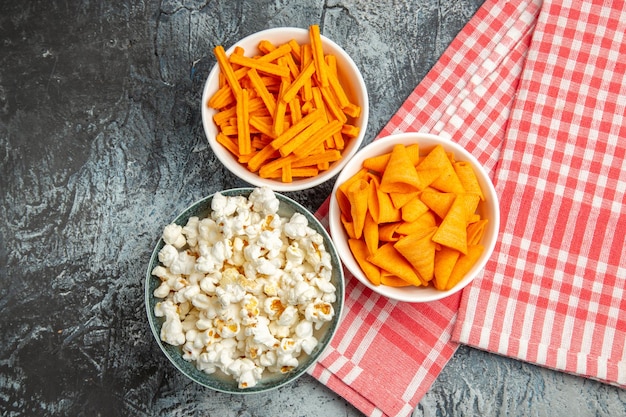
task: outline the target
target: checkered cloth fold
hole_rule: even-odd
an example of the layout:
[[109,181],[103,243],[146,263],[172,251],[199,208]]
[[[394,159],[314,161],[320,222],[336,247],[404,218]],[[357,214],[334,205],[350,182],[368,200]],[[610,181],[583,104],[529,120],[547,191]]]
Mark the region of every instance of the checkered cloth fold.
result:
[[[502,221],[498,245],[484,272],[463,292],[437,302],[414,305],[380,298],[347,273],[346,311],[336,338],[310,373],[368,415],[409,416],[460,343],[626,387],[626,300],[624,296],[626,276],[626,158],[625,125],[626,105],[626,6],[623,1],[575,1],[567,6],[556,0],[487,0],[378,136],[410,131],[437,133],[463,145],[484,165],[492,177],[501,202]],[[316,214],[325,222],[328,210],[328,199]]]

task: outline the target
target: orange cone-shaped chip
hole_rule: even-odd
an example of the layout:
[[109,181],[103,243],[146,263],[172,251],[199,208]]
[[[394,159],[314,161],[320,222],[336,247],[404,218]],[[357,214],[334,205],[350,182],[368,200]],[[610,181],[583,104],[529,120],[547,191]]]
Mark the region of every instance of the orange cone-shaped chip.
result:
[[369,253],[372,254],[378,249],[379,241],[379,227],[374,221],[371,215],[367,211],[363,231],[363,237],[366,243]]
[[432,239],[436,242],[460,251],[461,253],[466,254],[467,250],[466,214],[466,208],[462,193],[455,198],[455,199]]
[[[363,167],[381,174],[385,171],[389,160],[391,156],[391,152],[379,155],[368,158],[363,161]],[[406,146],[406,151],[409,158],[413,166],[417,165],[419,161],[419,145],[415,143]]]
[[421,286],[422,283],[409,262],[394,248],[392,243],[383,244],[376,253],[368,257],[367,260],[377,266],[391,273],[416,286]]
[[345,215],[341,214],[340,218],[346,232],[349,238],[353,239],[355,238],[354,231],[354,227],[352,221],[349,220]]
[[392,193],[389,194],[391,199],[394,206],[399,209],[403,207],[407,203],[411,200],[419,195],[419,191],[413,191],[415,192]]
[[463,199],[465,206],[466,215],[466,219],[469,223],[469,221],[475,213],[477,209],[478,205],[480,201],[480,197],[476,194],[464,193],[463,195]]
[[393,147],[389,161],[381,179],[380,190],[387,193],[397,192],[401,193],[417,191],[419,182],[415,168],[411,161],[404,145],[398,144]]
[[370,256],[366,245],[364,241],[360,239],[349,239],[348,243],[352,253],[362,270],[370,282],[375,285],[380,285],[380,269],[376,266],[368,261],[366,257]]
[[438,167],[441,171],[441,174],[429,185],[444,192],[462,193],[466,191],[456,173],[448,155],[445,152],[441,145],[437,145],[429,155],[435,153]]
[[451,273],[446,286],[446,290],[449,290],[459,283],[463,278],[475,264],[485,248],[481,245],[468,246],[468,250],[466,255],[461,255],[457,261]]
[[379,224],[394,222],[401,220],[401,211],[394,207],[389,194],[385,193],[380,190],[380,183],[376,177],[372,177],[370,183],[370,191],[368,203],[368,207],[373,218],[376,223]]
[[350,203],[347,196],[348,192],[348,188],[355,182],[366,178],[368,174],[366,169],[361,169],[351,177],[338,187],[336,194],[337,201],[341,212],[351,221],[352,220],[350,211]]
[[406,222],[410,222],[414,221],[429,210],[428,206],[423,203],[418,196],[417,196],[412,199],[402,206],[401,211],[402,220]]
[[368,204],[368,184],[365,180],[361,179],[351,184],[348,190],[347,196],[350,203],[351,214],[354,230],[354,235],[358,240],[362,235]]
[[393,275],[386,271],[382,271],[381,276],[381,284],[386,285],[392,287],[404,287],[411,286],[412,284],[395,275]]
[[421,280],[423,285],[428,285],[428,282],[433,279],[434,273],[434,267],[436,243],[432,241],[432,237],[436,230],[436,227],[434,227],[424,233],[407,235],[394,244],[394,248],[406,259],[410,262],[417,272]]
[[442,246],[440,250],[436,251],[435,256],[434,276],[433,285],[439,290],[445,290],[452,271],[460,255],[460,252],[454,249]]
[[481,240],[484,233],[485,228],[488,222],[489,221],[485,219],[481,219],[476,222],[469,224],[467,228],[467,237],[468,245],[477,245]]
[[446,193],[440,192],[434,189],[429,189],[422,192],[420,196],[421,201],[429,208],[434,212],[442,219],[445,217],[455,198],[455,194],[451,193]]
[[379,240],[382,242],[394,242],[398,240],[401,236],[397,233],[397,229],[402,224],[398,222],[389,223],[383,224],[379,226]]
[[428,230],[435,226],[436,226],[436,221],[435,216],[432,212],[428,211],[420,216],[415,221],[411,222],[404,222],[400,224],[396,227],[395,232],[399,234],[406,235],[417,233],[424,233],[424,231]]
[[485,198],[475,173],[470,163],[466,161],[458,161],[453,164],[456,173],[464,188],[467,193],[477,194],[483,202]]

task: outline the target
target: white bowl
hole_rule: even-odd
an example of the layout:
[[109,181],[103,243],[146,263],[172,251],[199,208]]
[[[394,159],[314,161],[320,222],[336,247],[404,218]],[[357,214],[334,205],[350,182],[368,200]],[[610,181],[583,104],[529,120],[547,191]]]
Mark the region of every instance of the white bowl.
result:
[[[276,191],[294,191],[306,189],[316,186],[337,175],[349,160],[358,150],[364,138],[368,120],[369,108],[367,90],[362,75],[354,62],[346,52],[338,45],[322,35],[322,41],[324,53],[333,55],[337,58],[338,76],[350,100],[361,107],[361,115],[351,122],[360,128],[359,135],[348,142],[346,148],[342,151],[343,157],[331,165],[329,169],[321,172],[315,177],[304,179],[295,179],[290,183],[284,183],[279,180],[271,179],[265,179],[254,173],[238,162],[236,158],[220,144],[216,140],[218,130],[213,120],[216,110],[205,105],[218,88],[219,68],[217,63],[210,73],[204,87],[201,104],[201,112],[204,131],[212,150],[225,167],[235,175],[252,185],[269,187]],[[300,44],[309,43],[309,33],[307,29],[287,27],[280,27],[257,32],[241,40],[227,50],[225,54],[230,55],[236,46],[244,47],[246,56],[252,56],[259,53],[257,46],[261,40],[267,40],[276,45],[282,44],[294,39]]]
[[[256,386],[244,389],[238,388],[238,384],[235,379],[220,372],[209,374],[197,369],[194,363],[184,360],[181,347],[168,344],[161,340],[160,334],[164,319],[155,315],[154,311],[156,303],[161,300],[154,296],[154,291],[160,284],[160,279],[152,275],[153,269],[160,264],[158,254],[165,244],[162,238],[158,240],[148,264],[145,279],[145,303],[148,320],[154,337],[164,354],[177,369],[194,382],[217,391],[234,394],[244,394],[257,393],[272,390],[289,383],[298,378],[308,370],[316,361],[330,342],[338,328],[343,310],[345,294],[345,285],[343,271],[340,259],[331,239],[322,224],[305,208],[293,200],[279,193],[275,193],[280,202],[278,214],[283,217],[290,217],[296,212],[303,214],[307,218],[309,226],[319,233],[323,238],[325,250],[331,255],[332,271],[331,282],[336,288],[336,301],[332,304],[335,313],[331,321],[325,323],[320,329],[314,330],[314,335],[319,342],[310,355],[301,354],[299,365],[287,373],[264,373],[263,377]],[[184,226],[193,215],[203,219],[211,213],[211,203],[214,195],[210,195],[192,204],[174,219],[173,223]],[[219,192],[225,196],[249,196],[253,188],[238,188]]]
[[[459,291],[469,284],[481,271],[489,259],[494,249],[498,235],[500,219],[500,212],[498,199],[493,185],[486,171],[476,159],[469,152],[459,145],[449,140],[431,134],[419,133],[404,133],[381,138],[366,146],[353,157],[345,167],[337,179],[331,197],[329,212],[329,223],[331,235],[346,268],[363,284],[377,293],[395,300],[410,302],[429,302],[447,297]],[[436,145],[441,144],[447,152],[454,152],[457,160],[462,161],[469,161],[473,167],[485,197],[485,201],[480,203],[477,212],[484,218],[489,219],[481,242],[485,249],[476,263],[460,282],[450,290],[444,291],[438,290],[431,286],[425,287],[394,287],[383,285],[373,285],[367,278],[353,256],[348,244],[348,238],[340,218],[340,210],[336,197],[338,187],[361,169],[363,161],[370,157],[390,152],[395,144],[409,145],[418,142],[421,154],[426,154]]]

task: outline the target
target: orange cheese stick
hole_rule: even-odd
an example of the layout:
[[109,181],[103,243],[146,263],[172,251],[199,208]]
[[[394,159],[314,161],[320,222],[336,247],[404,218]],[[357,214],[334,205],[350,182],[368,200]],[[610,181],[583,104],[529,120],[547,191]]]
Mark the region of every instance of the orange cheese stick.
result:
[[231,55],[230,60],[231,64],[238,64],[250,68],[254,68],[265,73],[274,75],[282,77],[290,74],[289,68],[266,62],[259,59],[255,59],[243,56],[237,55]]
[[276,150],[268,144],[249,159],[247,166],[251,172],[257,172],[260,168],[265,162],[273,157],[277,157],[280,156],[277,150]]
[[271,114],[275,113],[276,101],[273,95],[268,91],[266,86],[256,70],[257,69],[251,68],[248,72],[248,77],[254,89],[262,100],[270,113]]
[[[311,48],[310,44],[304,44],[301,48],[301,67],[303,71],[313,60]],[[304,84],[302,88],[302,98],[305,103],[309,102],[313,99],[312,90],[312,82],[310,78],[305,80]]]
[[[276,136],[280,136],[283,132],[284,128],[285,116],[287,105],[282,99],[278,99],[273,116],[274,116],[274,129]],[[286,88],[288,88],[288,81],[285,80],[281,85],[279,92],[279,97],[281,96]]]
[[281,99],[286,102],[290,102],[304,85],[308,80],[310,80],[315,71],[315,67],[312,61],[302,70],[298,76],[294,81],[284,93]]
[[271,138],[263,134],[255,134],[253,137],[251,142],[253,150],[258,151],[262,149],[266,146],[270,144]]
[[284,157],[280,157],[269,162],[261,166],[259,170],[259,175],[264,178],[268,178],[269,175],[275,171],[283,168],[286,164],[290,164],[296,157],[293,155],[289,155]]
[[242,89],[236,98],[237,104],[236,110],[237,118],[238,149],[240,155],[246,155],[252,151],[251,146],[249,123],[249,97],[246,89]]
[[311,101],[306,101],[301,105],[301,109],[303,114],[308,114],[316,110],[316,108]]
[[321,87],[320,90],[323,99],[327,107],[329,112],[334,118],[338,120],[343,124],[347,122],[347,117],[338,104],[338,102],[330,88]]
[[236,116],[236,107],[234,106],[217,113],[213,116],[213,119],[216,124],[216,125],[221,126],[227,123],[228,123],[229,119],[235,116]]
[[295,98],[289,101],[288,106],[291,113],[291,124],[295,124],[296,123],[302,119],[302,113],[301,106],[299,98],[295,97]]
[[290,45],[291,49],[291,53],[294,58],[297,62],[301,62],[301,47],[299,43],[293,39],[292,39],[287,43]]
[[336,61],[336,57],[333,55],[327,55],[326,60],[329,68],[328,75],[330,88],[331,88],[337,99],[340,108],[344,108],[350,104],[350,101],[347,96],[344,89],[339,81],[337,72]]
[[228,106],[234,102],[234,97],[231,90],[230,85],[226,84],[220,88],[209,100],[207,104],[210,107],[216,109],[220,109],[224,108]]
[[245,51],[243,47],[239,46],[235,46],[234,51],[233,49],[233,54],[239,55],[243,55]]
[[314,106],[319,109],[322,109],[324,115],[324,119],[329,122],[329,112],[325,104],[319,87],[316,86],[311,88],[312,92]]
[[[241,88],[238,81],[235,76],[234,71],[227,56],[223,47],[219,45],[214,48],[214,53],[216,57],[219,67],[221,71],[224,75],[228,84],[235,96],[240,92]],[[235,54],[234,56],[239,56]]]
[[314,134],[324,127],[327,123],[321,119],[317,119],[310,125],[297,135],[279,148],[280,155],[285,156],[291,154],[297,148],[303,145],[310,139],[314,136]]
[[227,136],[237,136],[238,134],[238,126],[229,124],[230,125],[223,125],[221,133],[222,133]]
[[264,54],[260,56],[264,56],[266,55],[270,52],[276,49],[276,48],[272,43],[267,40],[262,40],[257,44],[258,50]]
[[283,165],[281,172],[281,181],[284,183],[291,183],[293,180],[292,171],[292,167],[290,163]]
[[291,50],[291,46],[288,44],[284,44],[278,47],[276,47],[268,41],[261,41],[259,44],[259,48],[264,47],[268,52],[256,59],[260,61],[265,62],[271,62],[285,55],[290,54]]
[[249,69],[250,68],[244,67],[240,67],[234,71],[235,78],[238,80],[240,80],[245,77]]
[[322,153],[311,155],[301,158],[297,159],[292,162],[292,168],[311,166],[316,165],[320,163],[327,163],[336,161],[341,159],[341,152],[335,149],[327,150]]
[[[312,167],[295,168],[291,167],[286,169],[290,169],[292,178],[302,178],[313,177],[319,174],[319,169]],[[263,178],[270,179],[279,179],[283,180],[283,167],[266,174]]]
[[324,56],[319,25],[311,25],[309,29],[309,34],[313,58],[315,65],[316,71],[316,75],[319,82],[322,87],[326,87],[329,85],[328,76],[328,72],[325,61]]
[[298,122],[287,129],[286,131],[271,142],[271,146],[278,150],[282,146],[311,124],[316,120],[320,119],[323,115],[323,110],[317,110],[304,117]]
[[[228,122],[232,118],[236,117],[236,106],[233,106],[217,113],[212,117],[217,126],[221,126]],[[254,113],[265,106],[260,98],[256,97],[256,98],[249,100],[249,113]]]
[[249,124],[260,132],[270,137],[275,137],[275,133],[272,125],[267,123],[262,117],[258,116],[252,116],[249,120]]
[[345,114],[351,117],[355,118],[359,117],[361,113],[361,107],[352,103],[350,103],[347,105],[342,109]]
[[294,79],[298,77],[300,73],[300,70],[298,66],[295,62],[291,54],[288,54],[283,57],[285,64],[290,70],[291,78]]
[[329,77],[332,76],[337,77],[337,63],[336,56],[332,55],[328,55],[326,56],[325,57],[325,62],[326,62],[329,73]]
[[324,143],[327,138],[330,137],[341,129],[341,124],[338,120],[334,120],[327,124],[321,129],[308,141],[301,146],[295,149],[293,152],[296,156],[300,156],[300,157],[312,154],[315,149],[320,145]]
[[248,163],[249,159],[250,159],[254,156],[256,152],[251,152],[245,155],[240,155],[237,159],[239,163],[244,164],[244,165]]
[[[280,76],[281,81],[281,86],[283,85],[282,84],[286,84],[285,88],[289,86],[293,80],[291,69],[289,68],[286,57],[280,57],[277,61],[277,65],[281,67],[282,68],[286,69],[285,74],[286,75]],[[285,91],[284,89],[281,93],[279,90],[279,99],[286,90]]]
[[307,177],[312,177],[316,176],[319,172],[319,170],[313,167],[310,167],[294,168],[292,164],[291,172],[292,171],[292,176],[304,178]]
[[354,138],[358,136],[359,132],[359,128],[353,125],[348,124],[344,124],[342,127],[341,133],[346,136],[352,138]]
[[343,150],[345,147],[345,143],[343,135],[342,136],[341,130],[340,130],[333,135],[333,139],[335,146],[335,148],[339,150]]
[[239,155],[238,145],[232,140],[224,134],[221,132],[217,134],[216,140],[230,152],[234,155],[238,157]]

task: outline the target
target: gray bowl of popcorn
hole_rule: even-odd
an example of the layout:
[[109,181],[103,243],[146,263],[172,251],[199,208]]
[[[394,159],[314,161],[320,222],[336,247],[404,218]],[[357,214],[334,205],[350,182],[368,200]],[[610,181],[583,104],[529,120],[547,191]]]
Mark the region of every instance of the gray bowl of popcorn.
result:
[[221,392],[242,394],[264,392],[287,384],[306,372],[320,356],[336,332],[343,308],[345,285],[340,259],[326,230],[312,214],[295,201],[264,187],[232,189],[219,192],[195,202],[164,228],[150,259],[145,278],[145,300],[148,318],[154,337],[165,355],[178,370],[197,383]]

